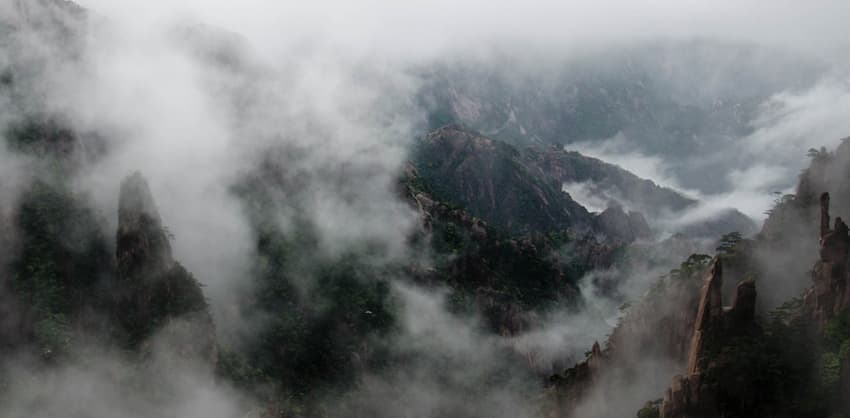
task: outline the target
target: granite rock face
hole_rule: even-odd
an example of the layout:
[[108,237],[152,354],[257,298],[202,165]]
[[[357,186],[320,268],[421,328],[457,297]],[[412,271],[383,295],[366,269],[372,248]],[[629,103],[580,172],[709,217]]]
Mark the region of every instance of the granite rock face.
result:
[[200,359],[214,363],[216,359],[215,329],[200,285],[190,273],[173,258],[170,242],[170,235],[163,226],[147,182],[140,173],[135,173],[122,182],[119,206],[119,223],[116,240],[117,281],[115,288],[115,299],[117,318],[125,333],[124,337],[131,346],[142,344],[144,349],[152,344],[149,338],[155,335],[163,339],[164,343],[184,357]]
[[816,323],[822,326],[833,317],[850,306],[850,292],[847,292],[847,286],[850,276],[847,269],[848,261],[848,248],[850,248],[850,234],[847,226],[840,217],[836,217],[832,229],[830,225],[830,215],[829,211],[830,197],[829,193],[823,193],[820,198],[820,225],[819,258],[812,271],[813,285],[805,297],[806,306],[811,313]]
[[724,307],[722,299],[722,283],[723,277],[721,260],[716,258],[710,271],[705,278],[702,289],[688,357],[686,374],[675,376],[670,388],[666,392],[660,409],[663,418],[705,418],[721,416],[716,397],[717,388],[713,384],[704,381],[703,374],[723,360],[711,358],[708,351],[731,338],[753,334],[755,327],[754,321],[756,304],[756,291],[754,281],[745,281],[738,284],[735,299],[731,307]]

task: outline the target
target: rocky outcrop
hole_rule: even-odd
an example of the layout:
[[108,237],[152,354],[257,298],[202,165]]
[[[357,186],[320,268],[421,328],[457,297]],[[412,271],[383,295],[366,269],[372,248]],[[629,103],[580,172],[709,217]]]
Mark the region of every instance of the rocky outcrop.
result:
[[118,218],[118,228],[116,238],[116,254],[119,279],[133,281],[153,280],[162,275],[174,265],[169,237],[162,223],[146,180],[140,173],[134,173],[123,181],[120,191]]
[[699,373],[699,361],[705,345],[706,334],[718,323],[723,311],[722,302],[722,265],[718,258],[714,263],[703,285],[701,292],[700,301],[698,306],[696,319],[688,357],[687,375],[691,375]]
[[[430,185],[435,198],[465,208],[471,214],[484,220],[494,227],[514,233],[547,233],[560,230],[591,231],[603,234],[615,240],[629,242],[648,235],[650,228],[643,215],[651,219],[665,218],[695,208],[698,202],[633,174],[615,165],[558,147],[532,147],[517,148],[458,125],[448,125],[435,130],[419,141],[413,154],[413,162],[426,182]],[[732,208],[711,218],[680,227],[678,231],[690,236],[713,237],[735,231],[748,235],[756,230],[755,224],[747,217]],[[591,200],[609,209],[594,217],[585,206]],[[586,192],[574,196],[564,190],[566,185],[577,185]]]
[[547,398],[551,403],[548,408],[552,416],[559,417],[571,417],[576,408],[586,397],[588,393],[594,389],[594,384],[598,382],[604,370],[605,364],[611,360],[602,350],[597,340],[584,361],[577,364],[563,373],[551,376],[549,380],[550,385]]
[[423,179],[428,182],[435,198],[465,208],[469,213],[486,221],[490,225],[515,234],[534,233],[547,233],[551,231],[585,227],[591,223],[591,216],[586,209],[562,192],[560,183],[553,183],[550,177],[533,170],[524,159],[521,151],[510,146],[459,126],[451,125],[436,130],[419,141],[414,157],[414,162]]
[[[214,326],[200,285],[185,268],[173,259],[169,234],[163,225],[146,181],[138,172],[124,180],[121,189],[116,249],[117,272],[116,295],[116,316],[124,331],[126,342],[132,346],[142,345],[142,349],[160,341],[184,357],[201,359],[213,363],[217,357]],[[156,341],[149,340],[153,335],[157,336]]]
[[[433,252],[435,263],[414,267],[411,275],[424,283],[446,285],[471,299],[494,332],[504,336],[515,335],[529,328],[537,320],[531,310],[556,301],[575,301],[579,297],[576,283],[580,276],[562,268],[556,257],[556,251],[548,238],[540,234],[523,237],[511,237],[492,228],[488,223],[465,210],[445,203],[434,197],[414,166],[409,164],[405,169],[400,192],[419,213],[422,229],[411,238],[414,245],[421,245]],[[603,264],[613,255],[613,248],[582,245],[581,261],[593,260]],[[533,277],[538,287],[530,292],[525,281],[529,277]]]
[[830,229],[830,197],[829,193],[823,193],[820,198],[820,225],[819,258],[812,271],[813,286],[807,293],[805,297],[806,305],[816,322],[822,326],[833,317],[850,306],[850,294],[847,290],[850,279],[848,272],[848,249],[850,249],[850,233],[847,226],[840,217],[835,217],[834,226]]
[[722,265],[720,259],[716,257],[710,271],[706,276],[701,292],[688,358],[686,376],[678,375],[674,377],[670,388],[666,391],[661,408],[662,418],[705,418],[721,416],[716,395],[717,390],[716,383],[707,383],[703,377],[704,373],[724,361],[715,357],[718,350],[730,338],[753,334],[755,327],[756,290],[754,282],[750,281],[741,282],[737,287],[735,300],[731,307],[725,309],[722,304]]

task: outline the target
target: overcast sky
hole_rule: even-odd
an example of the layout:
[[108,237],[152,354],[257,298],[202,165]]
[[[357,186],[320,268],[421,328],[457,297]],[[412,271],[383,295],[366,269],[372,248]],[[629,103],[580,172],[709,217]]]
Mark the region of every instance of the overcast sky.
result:
[[521,0],[412,0],[398,1],[376,0],[348,1],[344,0],[288,1],[264,0],[78,0],[81,4],[110,17],[140,24],[177,19],[197,20],[223,27],[251,38],[254,43],[279,46],[287,40],[322,37],[352,48],[375,49],[397,53],[429,54],[447,47],[472,46],[485,42],[505,42],[578,43],[632,40],[657,37],[705,37],[753,41],[792,46],[809,50],[834,51],[848,40],[847,22],[850,17],[850,2],[841,0],[797,1],[788,0],[732,1],[651,0],[647,1],[601,0],[587,1]]

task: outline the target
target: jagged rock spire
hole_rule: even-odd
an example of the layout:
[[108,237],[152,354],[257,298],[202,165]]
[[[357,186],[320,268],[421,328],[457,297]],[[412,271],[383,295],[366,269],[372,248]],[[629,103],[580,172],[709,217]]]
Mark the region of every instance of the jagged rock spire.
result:
[[755,318],[756,302],[757,294],[754,280],[746,280],[737,285],[735,299],[728,315],[731,328],[740,325],[745,325]]
[[688,375],[699,373],[699,359],[702,353],[705,341],[705,333],[722,314],[722,264],[719,258],[715,258],[711,268],[704,281],[702,289],[695,323],[695,327],[688,358],[688,364],[687,371]]
[[830,196],[828,192],[823,192],[820,197],[820,239],[822,240],[830,231],[830,219],[829,210],[830,200]]
[[172,252],[167,231],[163,227],[158,211],[146,180],[139,172],[135,172],[124,180],[121,185],[118,218],[118,227],[116,239],[116,256],[120,279],[137,279],[143,276],[155,275],[168,270],[173,264]]
[[821,212],[820,227],[821,233],[819,253],[820,259],[813,269],[813,277],[814,287],[806,294],[806,303],[813,313],[814,317],[820,325],[824,325],[832,317],[850,306],[850,292],[847,291],[850,281],[847,267],[850,260],[850,232],[846,223],[839,217],[835,217],[833,229],[829,229],[829,194],[824,192],[821,196]]
[[123,224],[134,221],[139,217],[144,215],[160,224],[161,220],[152,195],[147,181],[141,173],[137,171],[125,178],[121,185],[119,204],[119,223]]
[[170,243],[170,235],[164,227],[147,182],[141,174],[136,171],[121,183],[116,250],[118,278],[115,291],[116,301],[116,316],[123,329],[128,345],[134,348],[144,347],[155,334],[168,340],[168,345],[182,357],[200,358],[214,364],[216,357],[215,330],[200,285],[188,271],[173,259]]

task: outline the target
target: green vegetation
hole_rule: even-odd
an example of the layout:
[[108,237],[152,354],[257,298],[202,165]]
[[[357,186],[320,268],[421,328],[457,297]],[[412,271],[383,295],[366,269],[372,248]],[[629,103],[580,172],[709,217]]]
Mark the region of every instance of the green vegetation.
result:
[[715,386],[718,406],[723,413],[732,416],[747,416],[828,417],[834,401],[835,385],[837,379],[835,359],[831,356],[824,357],[819,347],[813,325],[802,313],[802,300],[794,299],[772,312],[763,323],[763,330],[748,334],[710,342],[704,364],[710,365],[703,374],[703,383]]
[[21,239],[20,253],[12,267],[13,275],[10,285],[14,293],[23,301],[34,324],[32,336],[44,357],[53,357],[67,352],[72,342],[72,334],[69,328],[71,319],[87,306],[97,306],[103,301],[99,297],[98,282],[109,274],[110,258],[105,238],[101,235],[98,221],[90,210],[83,205],[81,199],[70,192],[65,185],[36,180],[22,196],[16,224]]
[[663,400],[659,399],[658,400],[647,402],[644,407],[639,410],[637,414],[637,418],[661,418],[661,413],[660,409],[662,401]]
[[[284,184],[269,184],[248,179],[233,191],[243,200],[254,227],[257,243],[253,275],[255,289],[244,304],[246,315],[262,324],[258,332],[243,343],[238,351],[228,351],[218,373],[232,379],[241,386],[251,388],[269,401],[284,404],[287,410],[309,410],[320,406],[313,404],[314,398],[332,392],[343,392],[356,384],[360,369],[380,370],[389,360],[384,345],[395,329],[397,305],[389,283],[397,267],[369,261],[381,257],[381,248],[367,246],[336,254],[328,254],[322,249],[314,226],[302,216],[285,231],[275,220],[278,207],[268,197],[274,189],[284,188]],[[289,208],[297,213],[300,208]]]

